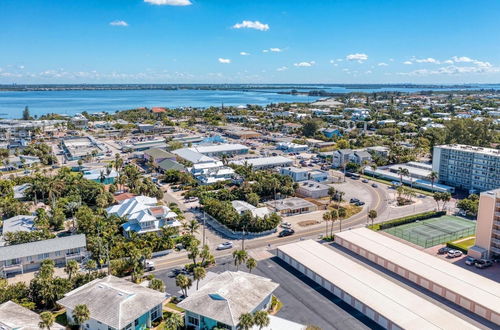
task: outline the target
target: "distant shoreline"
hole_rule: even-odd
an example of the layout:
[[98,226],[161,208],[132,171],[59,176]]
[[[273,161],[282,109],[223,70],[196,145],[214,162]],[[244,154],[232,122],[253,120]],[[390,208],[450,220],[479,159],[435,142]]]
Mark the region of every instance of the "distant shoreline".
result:
[[188,90],[216,90],[239,91],[254,91],[265,92],[271,90],[295,89],[304,90],[317,90],[338,87],[348,89],[376,89],[391,88],[434,89],[499,89],[500,83],[498,84],[453,84],[449,85],[443,84],[30,84],[0,85],[0,91],[65,91],[104,90],[177,90],[183,89]]

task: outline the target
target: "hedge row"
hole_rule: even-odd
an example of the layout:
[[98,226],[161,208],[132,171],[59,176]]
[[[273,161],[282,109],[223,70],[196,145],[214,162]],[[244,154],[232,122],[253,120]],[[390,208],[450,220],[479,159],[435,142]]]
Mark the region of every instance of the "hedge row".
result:
[[422,213],[395,219],[380,223],[371,225],[367,228],[369,228],[376,231],[383,230],[397,226],[418,221],[442,216],[447,213],[444,211],[435,212],[437,211],[426,212]]
[[459,250],[463,252],[465,254],[469,253],[468,252],[468,249],[466,249],[459,245],[451,242],[447,242],[446,245],[448,247],[455,250]]

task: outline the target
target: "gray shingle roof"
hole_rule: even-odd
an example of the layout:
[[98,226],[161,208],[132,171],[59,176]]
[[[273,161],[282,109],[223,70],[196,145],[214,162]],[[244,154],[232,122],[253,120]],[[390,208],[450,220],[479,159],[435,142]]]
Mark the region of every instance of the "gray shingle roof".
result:
[[57,238],[21,244],[0,247],[0,261],[2,261],[31,256],[76,248],[86,247],[86,238],[84,234],[76,235]]
[[[34,312],[11,301],[8,301],[0,305],[0,330],[34,330],[39,329],[38,325],[41,320],[39,315]],[[61,325],[55,322],[51,327],[51,329],[59,330],[63,330],[66,328]]]
[[185,166],[177,162],[170,159],[166,159],[162,161],[157,165],[163,170],[169,170],[174,169],[172,170],[177,170],[181,171],[185,169]]
[[267,278],[239,271],[235,272],[226,271],[209,281],[198,291],[190,295],[183,301],[178,304],[178,306],[193,313],[205,316],[231,326],[236,326],[239,322],[239,318],[242,314],[251,312],[269,296],[280,285]]
[[165,294],[133,283],[113,276],[108,276],[102,279],[97,279],[82,286],[66,294],[65,297],[59,300],[58,304],[73,310],[76,305],[83,304],[87,305],[92,319],[96,320],[116,329],[121,329],[156,306],[163,303],[165,299]]

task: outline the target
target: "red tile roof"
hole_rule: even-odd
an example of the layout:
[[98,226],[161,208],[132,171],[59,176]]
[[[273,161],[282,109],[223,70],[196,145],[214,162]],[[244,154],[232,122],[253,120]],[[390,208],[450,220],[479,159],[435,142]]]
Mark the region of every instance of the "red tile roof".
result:
[[123,193],[121,194],[115,195],[114,198],[117,202],[121,202],[127,199],[134,197],[135,195],[131,193]]
[[152,110],[153,113],[162,113],[166,111],[166,109],[161,107],[153,107]]

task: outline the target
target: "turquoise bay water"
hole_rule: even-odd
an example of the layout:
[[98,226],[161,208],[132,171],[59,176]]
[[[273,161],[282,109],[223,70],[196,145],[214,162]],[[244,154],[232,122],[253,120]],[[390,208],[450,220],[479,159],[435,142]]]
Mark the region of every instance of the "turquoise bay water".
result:
[[[29,107],[31,115],[40,115],[48,113],[53,113],[73,115],[84,111],[91,112],[99,112],[103,111],[112,112],[134,108],[160,106],[173,108],[184,107],[201,107],[218,106],[222,104],[235,106],[249,104],[266,105],[271,103],[288,102],[313,102],[319,98],[300,95],[278,94],[276,90],[267,90],[264,85],[261,90],[244,91],[240,90],[197,90],[189,89],[167,90],[76,90],[54,91],[0,91],[0,118],[20,118],[25,105]],[[389,87],[356,89],[339,86],[323,85],[317,85],[303,86],[297,85],[296,89],[300,91],[307,91],[314,87],[336,93],[397,91],[402,92],[415,92],[421,90],[414,87]],[[500,89],[500,85],[478,85],[471,89]],[[438,91],[451,90],[455,88],[425,88]],[[288,91],[291,89],[284,89],[280,91]]]

